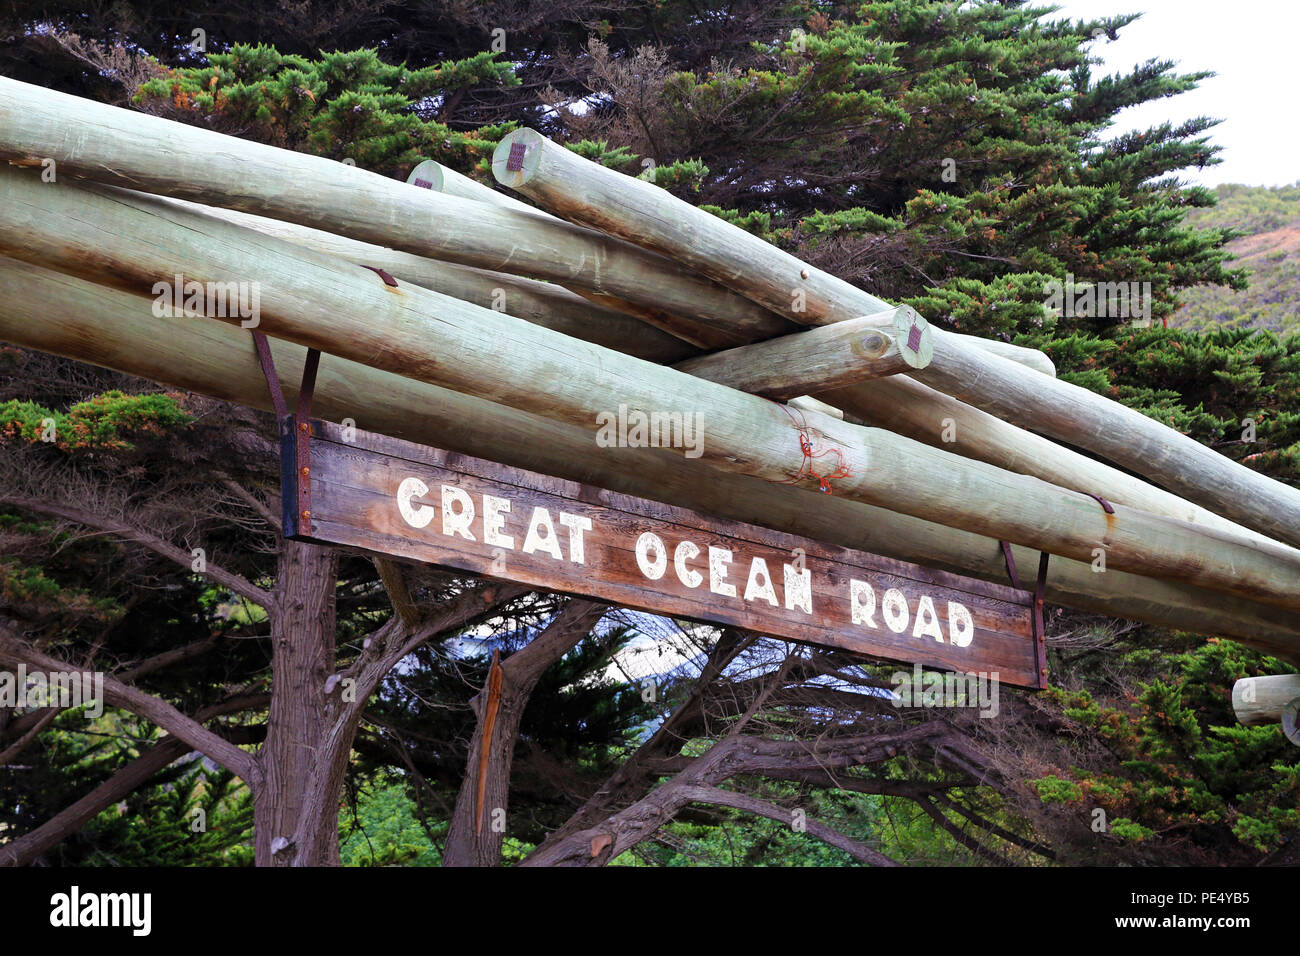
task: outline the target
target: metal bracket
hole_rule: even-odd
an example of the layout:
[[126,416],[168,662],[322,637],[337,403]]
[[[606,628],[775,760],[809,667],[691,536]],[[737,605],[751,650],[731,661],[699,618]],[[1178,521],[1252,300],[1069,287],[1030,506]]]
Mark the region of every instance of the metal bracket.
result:
[[310,466],[311,410],[321,352],[309,347],[304,365],[302,383],[299,389],[297,415],[290,415],[268,341],[263,333],[254,330],[253,336],[258,358],[267,381],[280,432],[281,464],[282,534],[287,538],[311,535],[311,473]]
[[[1033,594],[1033,602],[1031,614],[1032,638],[1035,644],[1039,682],[1039,689],[1046,689],[1048,675],[1046,657],[1044,603],[1046,579],[1050,554],[1044,551],[1040,553],[1039,567]],[[1012,550],[1008,541],[1000,541],[1008,575],[1013,588],[1020,590],[1021,586]]]

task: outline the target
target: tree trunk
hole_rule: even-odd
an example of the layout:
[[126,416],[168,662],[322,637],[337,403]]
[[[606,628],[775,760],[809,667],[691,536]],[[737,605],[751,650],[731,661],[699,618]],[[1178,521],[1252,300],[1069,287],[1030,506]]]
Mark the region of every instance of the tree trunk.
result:
[[[527,646],[493,668],[499,668],[500,682],[496,693],[491,693],[493,678],[472,703],[478,719],[469,750],[466,772],[457,798],[443,856],[444,866],[496,866],[499,862],[506,829],[510,773],[521,720],[532,691],[545,670],[582,640],[605,612],[605,606],[573,598]],[[484,756],[485,734],[490,730],[490,736]]]
[[[323,683],[333,670],[335,650],[335,592],[337,581],[337,551],[331,548],[285,540],[279,561],[278,590],[282,610],[272,622],[272,691],[266,739],[258,755],[263,781],[254,795],[255,859],[257,866],[339,865],[337,831],[338,791],[326,806],[308,806],[303,803],[313,777],[327,769],[318,765],[319,752],[330,723]],[[331,833],[333,837],[317,842],[306,859],[299,854],[294,837],[308,818]]]

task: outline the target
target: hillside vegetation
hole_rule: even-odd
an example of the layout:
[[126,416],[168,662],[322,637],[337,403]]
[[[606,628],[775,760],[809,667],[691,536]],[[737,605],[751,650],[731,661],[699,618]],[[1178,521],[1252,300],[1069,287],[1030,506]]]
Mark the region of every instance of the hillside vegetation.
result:
[[1201,285],[1185,291],[1182,305],[1171,318],[1171,324],[1198,332],[1214,328],[1264,328],[1289,336],[1300,327],[1300,182],[1285,187],[1251,187],[1232,184],[1217,187],[1218,206],[1193,210],[1187,220],[1199,226],[1230,230],[1239,235],[1228,243],[1227,249],[1233,253],[1232,266],[1250,269],[1249,288],[1238,292],[1223,286]]

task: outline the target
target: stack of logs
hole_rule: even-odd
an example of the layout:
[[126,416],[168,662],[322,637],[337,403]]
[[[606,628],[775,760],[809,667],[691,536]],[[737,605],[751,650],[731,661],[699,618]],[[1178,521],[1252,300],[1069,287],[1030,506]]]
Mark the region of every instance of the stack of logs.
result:
[[[315,393],[321,417],[354,420],[366,429],[992,581],[1005,581],[1004,540],[1020,567],[1035,567],[1039,550],[1055,555],[1045,592],[1050,602],[1108,615],[1230,637],[1300,662],[1300,490],[1266,478],[1137,412],[1058,379],[1043,353],[941,330],[645,182],[596,165],[526,129],[507,135],[492,157],[495,178],[532,205],[432,163],[423,163],[405,184],[330,159],[291,152],[0,78],[0,292],[0,339],[251,406],[270,402],[243,314],[159,317],[159,283],[256,283],[259,325],[287,384],[297,380],[308,347],[326,353]],[[597,416],[622,406],[633,412],[702,414],[705,442],[698,460],[666,448],[597,448]],[[834,450],[835,479],[820,482],[801,436],[815,449]]]

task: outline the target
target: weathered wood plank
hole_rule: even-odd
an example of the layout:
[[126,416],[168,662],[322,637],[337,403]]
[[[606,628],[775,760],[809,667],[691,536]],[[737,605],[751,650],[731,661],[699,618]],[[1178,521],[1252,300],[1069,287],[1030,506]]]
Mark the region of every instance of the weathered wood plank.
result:
[[[720,472],[701,482],[695,463],[653,448],[609,448],[592,455],[590,434],[578,428],[327,355],[320,369],[314,408],[329,419],[481,456],[493,456],[519,466],[646,497],[657,496],[692,509],[975,576],[996,583],[1007,579],[997,541],[865,504]],[[37,266],[0,257],[0,339],[269,411],[269,394],[247,332],[220,322],[152,316],[150,299],[101,286]],[[1300,633],[1294,613],[1179,582],[1141,577],[1113,569],[1096,574],[1087,563],[1053,558],[1045,592],[1050,602],[1097,613],[1231,638],[1300,664]],[[272,338],[270,344],[292,407],[306,350]],[[1018,567],[1033,568],[1037,553],[1013,546]]]
[[600,419],[625,408],[651,419],[662,416],[707,429],[707,442],[676,446],[716,468],[778,482],[835,480],[834,491],[845,497],[1084,561],[1101,556],[1108,567],[1192,583],[1299,610],[1295,581],[1300,572],[1300,552],[1278,545],[1271,546],[1121,506],[1106,514],[1094,499],[881,431],[817,416],[584,342],[415,286],[396,289],[367,272],[294,245],[159,201],[106,187],[46,187],[33,171],[0,168],[0,248],[5,254],[85,276],[106,276],[125,289],[152,291],[160,278],[188,272],[201,282],[259,282],[262,327],[267,333],[391,371],[587,428],[604,428]]
[[[652,184],[595,164],[531,131],[522,128],[504,137],[493,156],[495,178],[565,218],[667,255],[790,320],[804,324],[826,324],[884,311],[889,304],[678,198]],[[934,362],[910,374],[925,384],[999,416],[1099,454],[1170,489],[1207,508],[1281,541],[1300,546],[1300,490],[1270,479],[1137,412],[1086,389],[1045,375],[1027,375],[1021,366],[938,328],[934,329]]]
[[[309,454],[311,482],[311,515],[295,515],[289,493],[284,526],[297,538],[433,563],[550,591],[577,594],[639,610],[731,626],[875,657],[970,673],[985,673],[1005,683],[1040,688],[1047,682],[1031,623],[1032,597],[1026,593],[762,528],[709,517],[683,509],[361,431],[349,432],[323,421],[313,421]],[[291,419],[281,431],[297,439],[300,433]],[[295,461],[293,440],[281,452]]]

